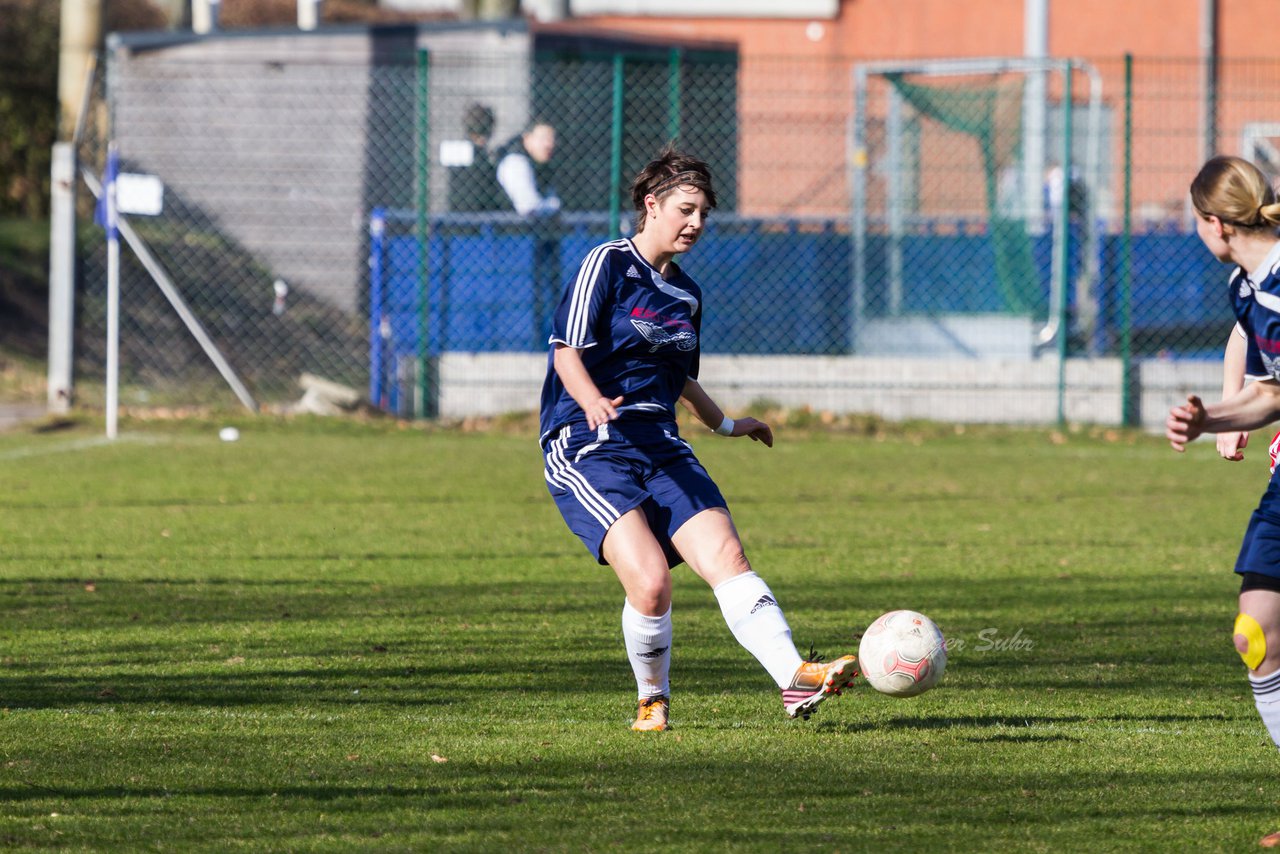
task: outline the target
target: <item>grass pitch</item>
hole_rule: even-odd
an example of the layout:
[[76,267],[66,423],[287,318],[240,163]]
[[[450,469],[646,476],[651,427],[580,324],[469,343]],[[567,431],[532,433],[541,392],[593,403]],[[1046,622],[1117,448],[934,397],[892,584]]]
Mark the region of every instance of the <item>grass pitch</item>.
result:
[[1280,825],[1277,755],[1258,719],[1228,633],[1235,613],[1234,547],[1267,476],[1258,436],[1244,464],[1218,462],[1206,441],[1179,458],[1156,439],[1129,434],[908,428],[868,436],[782,428],[774,450],[688,431],[728,498],[754,564],[781,599],[800,647],[833,656],[856,649],[854,634],[885,609],[908,607],[930,614],[954,643],[945,682],[919,699],[893,700],[859,686],[803,723],[784,719],[776,687],[729,635],[711,593],[685,569],[676,570],[673,732],[631,734],[634,692],[618,629],[621,589],[565,529],[545,491],[534,437],[263,420],[241,421],[242,441],[220,443],[215,424],[125,425],[123,439],[107,446],[90,429],[0,437],[0,847],[84,850],[833,850],[1244,850]]

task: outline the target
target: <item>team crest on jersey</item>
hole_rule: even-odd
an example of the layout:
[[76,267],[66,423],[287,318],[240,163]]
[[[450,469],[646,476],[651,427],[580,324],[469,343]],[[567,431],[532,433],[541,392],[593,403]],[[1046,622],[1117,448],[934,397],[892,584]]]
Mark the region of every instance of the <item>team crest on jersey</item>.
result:
[[649,352],[653,353],[665,345],[673,344],[681,351],[693,350],[697,345],[697,338],[696,333],[688,329],[683,329],[673,332],[661,325],[632,317],[631,323],[652,346]]
[[1280,355],[1272,354],[1259,350],[1259,355],[1268,374],[1273,378],[1280,379]]

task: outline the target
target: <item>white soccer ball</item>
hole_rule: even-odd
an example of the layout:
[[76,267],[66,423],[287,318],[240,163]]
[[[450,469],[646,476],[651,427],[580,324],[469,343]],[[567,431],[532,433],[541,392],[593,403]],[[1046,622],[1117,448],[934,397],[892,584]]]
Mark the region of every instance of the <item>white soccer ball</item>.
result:
[[922,693],[937,685],[944,673],[947,659],[945,638],[936,624],[923,614],[908,610],[894,610],[881,615],[865,631],[859,645],[858,662],[861,673],[871,687],[880,692],[894,697],[911,697]]

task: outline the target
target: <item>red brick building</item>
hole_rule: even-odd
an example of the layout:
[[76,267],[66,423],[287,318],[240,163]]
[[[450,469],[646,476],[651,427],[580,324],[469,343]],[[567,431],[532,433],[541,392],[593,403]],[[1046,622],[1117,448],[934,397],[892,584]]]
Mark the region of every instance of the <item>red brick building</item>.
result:
[[[578,15],[572,20],[583,25],[678,38],[729,41],[738,44],[741,58],[741,189],[744,210],[762,212],[776,207],[825,212],[847,205],[842,175],[806,169],[805,163],[844,163],[847,118],[852,97],[850,68],[870,60],[958,57],[1016,57],[1025,54],[1025,0],[839,0],[825,18],[664,17],[633,15]],[[1123,173],[1124,54],[1133,55],[1133,210],[1140,219],[1176,209],[1184,196],[1186,183],[1210,148],[1239,154],[1245,130],[1280,118],[1280,64],[1273,46],[1280,42],[1280,7],[1272,0],[1060,0],[1048,3],[1048,57],[1085,59],[1099,71],[1108,120],[1105,145],[1113,214]],[[806,193],[806,202],[778,196],[790,186]],[[1088,88],[1080,76],[1073,80],[1077,105]],[[1050,82],[1049,101],[1061,99],[1061,78]],[[716,4],[690,2],[693,11]],[[593,9],[612,5],[596,0]],[[783,178],[774,170],[785,164]]]

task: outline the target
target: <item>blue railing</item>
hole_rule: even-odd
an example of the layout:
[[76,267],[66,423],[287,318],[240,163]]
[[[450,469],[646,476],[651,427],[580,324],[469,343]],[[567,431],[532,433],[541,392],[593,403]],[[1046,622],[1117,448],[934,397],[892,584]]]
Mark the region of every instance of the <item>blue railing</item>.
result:
[[[891,302],[887,286],[869,286],[862,307],[851,304],[851,238],[845,219],[750,218],[718,213],[712,215],[705,240],[689,258],[686,267],[707,293],[703,352],[733,354],[845,354],[857,351],[852,337],[857,324],[893,315],[938,315],[1005,312],[1000,289],[993,284],[994,246],[979,221],[956,219],[918,219],[895,240],[874,230],[866,243],[872,283],[886,282],[890,252],[901,253],[902,286]],[[514,214],[449,214],[428,219],[429,251],[425,271],[413,213],[376,211],[372,215],[370,235],[371,398],[398,410],[396,375],[404,363],[444,352],[527,352],[544,350],[552,311],[587,251],[608,238],[607,214],[569,214],[551,222],[532,223]],[[1223,341],[1231,320],[1223,290],[1227,273],[1190,233],[1157,232],[1132,237],[1131,324],[1136,335],[1205,327]],[[1119,336],[1121,236],[1106,234],[1097,244],[1099,324],[1086,346],[1096,352],[1111,349]],[[1052,251],[1051,235],[1031,237],[1031,258],[1035,268],[1025,294],[1038,317],[1047,317]],[[1073,228],[1067,278],[1075,283],[1083,261],[1081,231]],[[425,309],[419,284],[424,275],[429,284]]]

